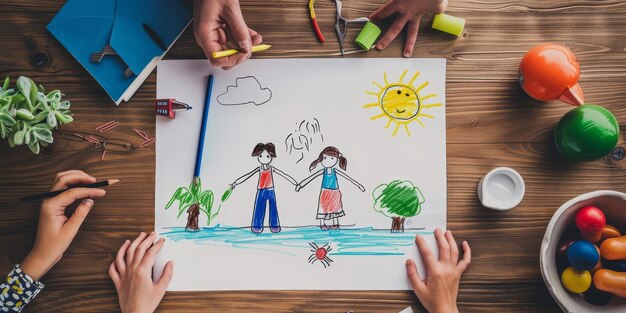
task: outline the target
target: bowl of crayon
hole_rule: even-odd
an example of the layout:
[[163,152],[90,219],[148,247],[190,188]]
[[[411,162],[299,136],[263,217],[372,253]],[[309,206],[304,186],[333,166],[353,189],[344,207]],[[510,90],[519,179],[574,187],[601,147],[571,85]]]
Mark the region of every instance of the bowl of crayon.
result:
[[541,247],[540,258],[541,272],[549,291],[564,312],[626,312],[626,194],[614,191],[602,190],[580,195],[563,204],[554,214],[546,230]]

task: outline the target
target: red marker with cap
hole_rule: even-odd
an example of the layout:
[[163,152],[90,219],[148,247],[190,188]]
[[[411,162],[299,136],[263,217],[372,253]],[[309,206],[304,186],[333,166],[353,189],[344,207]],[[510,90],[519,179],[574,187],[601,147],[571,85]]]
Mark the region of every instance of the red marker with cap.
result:
[[175,115],[176,111],[186,111],[192,109],[190,105],[177,101],[174,99],[156,99],[154,105],[155,112],[157,115],[161,115],[169,117],[171,119],[175,119]]

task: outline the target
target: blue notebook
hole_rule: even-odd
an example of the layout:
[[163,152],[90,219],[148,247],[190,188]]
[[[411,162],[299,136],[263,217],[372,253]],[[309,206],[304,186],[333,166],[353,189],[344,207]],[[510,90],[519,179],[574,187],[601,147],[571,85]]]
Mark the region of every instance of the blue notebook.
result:
[[[192,11],[180,0],[69,0],[48,25],[47,28],[88,72],[94,77],[117,104],[130,98],[156,66],[175,41],[192,20]],[[91,54],[101,52],[108,44],[116,54],[103,56],[100,62],[93,62],[90,58]]]

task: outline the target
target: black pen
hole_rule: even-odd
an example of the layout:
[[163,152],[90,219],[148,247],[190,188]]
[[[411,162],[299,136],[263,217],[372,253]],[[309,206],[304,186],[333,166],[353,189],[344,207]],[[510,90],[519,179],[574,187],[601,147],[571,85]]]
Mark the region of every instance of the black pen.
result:
[[155,43],[164,51],[168,50],[167,49],[164,42],[160,36],[147,24],[143,22],[143,27],[144,29]]
[[119,182],[119,179],[110,179],[107,180],[89,184],[84,184],[74,185],[62,190],[54,191],[20,198],[20,202],[26,202],[40,200],[47,198],[54,197],[70,189],[75,188],[95,188],[107,186],[112,185]]

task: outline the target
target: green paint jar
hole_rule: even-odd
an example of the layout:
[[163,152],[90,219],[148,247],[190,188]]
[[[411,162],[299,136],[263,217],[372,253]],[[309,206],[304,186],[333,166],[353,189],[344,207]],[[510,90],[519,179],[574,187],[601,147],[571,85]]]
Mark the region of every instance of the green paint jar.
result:
[[366,51],[370,50],[377,40],[381,33],[381,29],[373,23],[368,21],[363,28],[355,40],[355,41],[362,49]]
[[613,114],[601,106],[586,104],[571,110],[561,118],[556,128],[554,135],[555,142],[558,149],[563,156],[576,161],[589,161],[597,159],[607,155],[617,144],[619,136],[619,126]]

